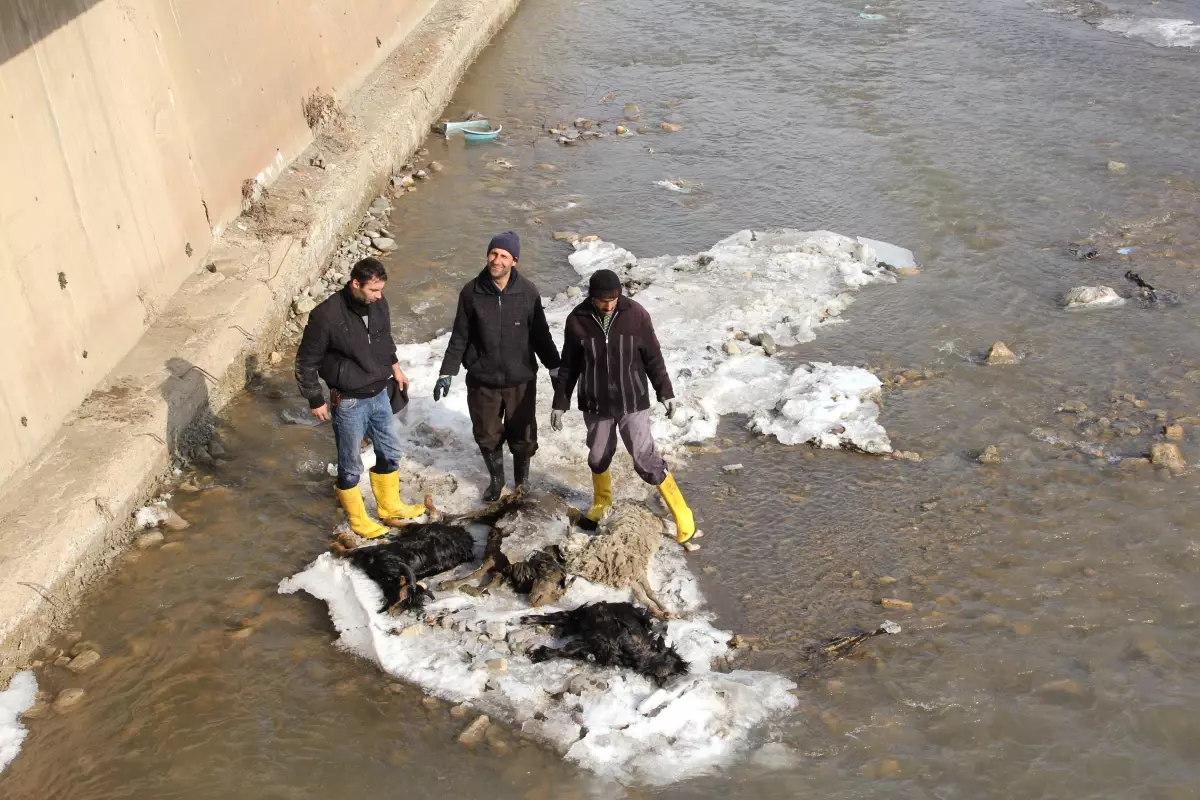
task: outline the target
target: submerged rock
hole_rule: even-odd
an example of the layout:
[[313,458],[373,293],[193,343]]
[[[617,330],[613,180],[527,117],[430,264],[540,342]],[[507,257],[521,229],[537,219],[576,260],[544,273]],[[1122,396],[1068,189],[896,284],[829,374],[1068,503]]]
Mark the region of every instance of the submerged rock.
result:
[[984,450],[977,458],[977,461],[982,464],[993,465],[1002,463],[1003,459],[999,449],[994,445],[989,445]]
[[484,738],[490,725],[490,721],[487,715],[482,715],[477,718],[459,735],[458,740],[459,743],[470,747],[474,747],[484,740]]

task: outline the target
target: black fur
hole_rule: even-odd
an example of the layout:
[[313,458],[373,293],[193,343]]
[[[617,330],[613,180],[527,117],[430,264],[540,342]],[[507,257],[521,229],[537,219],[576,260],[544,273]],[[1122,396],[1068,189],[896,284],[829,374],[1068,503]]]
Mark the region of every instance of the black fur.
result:
[[1178,296],[1173,292],[1157,289],[1131,270],[1126,272],[1124,277],[1135,284],[1137,288],[1136,296],[1144,307],[1157,307],[1177,305],[1180,301]]
[[396,610],[421,609],[427,596],[431,600],[434,595],[417,585],[416,581],[440,574],[472,560],[474,549],[473,538],[463,527],[440,522],[406,525],[403,535],[378,545],[360,547],[348,552],[347,556],[353,564],[379,585],[386,597],[382,612],[396,606]]
[[578,659],[604,666],[618,666],[634,670],[662,686],[672,677],[687,674],[687,663],[672,647],[668,647],[658,631],[654,617],[646,610],[629,603],[610,603],[604,602],[582,606],[571,611],[526,616],[521,621],[553,626],[556,636],[572,639],[562,648],[537,647],[528,653],[534,663],[557,657]]

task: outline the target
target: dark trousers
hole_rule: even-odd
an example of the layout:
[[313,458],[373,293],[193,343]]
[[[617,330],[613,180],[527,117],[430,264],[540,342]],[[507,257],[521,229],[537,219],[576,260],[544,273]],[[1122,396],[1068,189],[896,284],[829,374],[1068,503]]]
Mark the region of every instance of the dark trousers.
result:
[[532,381],[509,388],[468,387],[467,392],[468,407],[475,440],[483,452],[495,451],[506,441],[513,456],[532,457],[537,449],[536,406],[536,381]]

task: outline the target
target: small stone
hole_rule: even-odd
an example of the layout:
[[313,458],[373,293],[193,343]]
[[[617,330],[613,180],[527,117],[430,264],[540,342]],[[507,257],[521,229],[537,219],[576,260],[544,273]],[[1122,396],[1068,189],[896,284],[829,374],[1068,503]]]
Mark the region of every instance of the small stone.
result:
[[573,243],[579,240],[580,236],[578,233],[571,231],[557,231],[552,234],[552,239],[556,241],[563,241]]
[[[172,509],[167,509],[167,516],[163,523],[166,528],[173,531],[179,531],[187,529],[190,525],[188,522]],[[225,451],[221,448],[219,444],[213,442],[209,444],[210,454],[215,457],[219,455],[225,455]],[[214,445],[218,450],[213,450]]]
[[253,626],[247,626],[234,631],[230,634],[230,638],[236,640],[244,640],[253,634],[254,630]]
[[298,315],[307,314],[317,307],[317,302],[312,298],[307,295],[302,295],[293,301],[293,310]]
[[185,546],[183,542],[176,541],[174,542],[169,542],[163,545],[160,549],[161,552],[173,553],[185,551]]
[[600,236],[593,234],[580,237],[579,242],[584,244],[594,242],[600,241]]
[[484,631],[489,638],[499,641],[504,639],[507,633],[508,627],[505,622],[493,620],[486,623],[484,627]]
[[914,606],[911,602],[893,598],[882,598],[879,602],[882,607],[886,609],[899,610],[904,610],[908,611],[913,610]]
[[166,537],[160,532],[154,531],[137,537],[134,543],[138,549],[148,549],[164,542]]
[[984,450],[977,458],[978,463],[990,465],[998,464],[1002,463],[1003,459],[999,449],[994,445],[989,445]]
[[729,474],[737,473],[743,471],[743,464],[739,463],[736,463],[723,466],[723,471]]
[[506,658],[494,658],[486,661],[487,671],[492,675],[498,675],[507,672],[508,666],[508,662]]
[[69,688],[61,691],[56,697],[53,703],[53,710],[57,713],[64,713],[72,709],[82,701],[85,695],[85,691],[80,688]]
[[570,299],[577,299],[582,296],[582,291],[580,287],[576,286],[569,286],[566,291],[566,296]]
[[441,703],[437,698],[431,697],[424,697],[421,704],[428,710],[435,710],[440,709]]
[[435,160],[428,163],[427,167],[430,172],[438,173],[444,171],[444,166],[439,162]]
[[635,121],[639,119],[642,113],[640,108],[637,104],[631,103],[627,103],[624,107],[623,112],[625,119],[629,121]]
[[438,621],[438,626],[444,629],[448,629],[453,626],[454,622],[453,618],[449,616],[442,616]]
[[424,624],[416,623],[403,628],[398,634],[399,636],[405,638],[410,638],[420,636],[424,633],[425,629]]
[[483,739],[490,724],[489,718],[484,714],[477,718],[459,735],[458,740],[459,743],[469,747],[473,747],[479,744]]
[[674,123],[666,122],[661,122],[660,127],[663,131],[670,132],[677,132],[682,130],[682,126]]
[[276,366],[282,363],[283,358],[281,354],[274,351],[269,354],[268,359],[269,363]]
[[489,727],[486,736],[486,740],[489,748],[495,756],[506,756],[510,751],[510,745],[500,736],[498,728],[493,727]]
[[384,237],[371,239],[371,245],[377,249],[384,252],[390,252],[399,249],[396,243],[393,239]]
[[1187,470],[1187,465],[1177,444],[1166,442],[1152,444],[1150,460],[1156,466],[1162,466],[1174,473],[1181,473]]
[[1005,343],[998,341],[993,344],[989,350],[987,356],[987,365],[1009,365],[1018,363],[1017,357]]
[[59,657],[52,662],[54,666],[59,667],[65,667],[69,664],[71,659],[68,656],[64,655]]
[[465,704],[460,704],[451,708],[450,713],[451,717],[458,719],[464,719],[471,714],[471,708]]
[[893,577],[889,576],[883,576],[878,578],[877,578],[876,582],[882,586],[892,585],[897,583],[897,579]]
[[1114,160],[1110,160],[1107,165],[1109,172],[1116,174],[1125,174],[1127,170],[1127,164]]
[[1178,424],[1165,426],[1164,433],[1167,440],[1176,442],[1184,440],[1184,428]]
[[550,172],[557,171],[558,167],[556,165],[547,163],[540,163],[535,165],[535,168],[542,171]]
[[740,354],[741,350],[736,341],[730,340],[725,343],[723,349],[726,354],[730,356],[735,356]]
[[93,666],[101,660],[101,655],[94,650],[84,650],[72,659],[66,666],[67,669],[77,674],[82,672]]
[[1061,405],[1057,410],[1058,412],[1071,413],[1081,413],[1088,410],[1087,404],[1081,401],[1076,400],[1072,401],[1069,401]]
[[1032,634],[1033,630],[1032,623],[1021,621],[1012,623],[1011,628],[1014,634],[1021,637],[1026,637]]
[[382,196],[379,196],[371,202],[370,207],[371,209],[380,208],[385,209],[389,207],[389,202],[387,198]]
[[914,277],[921,274],[921,270],[916,267],[905,266],[894,269],[896,274],[903,277]]
[[773,339],[769,334],[764,333],[759,336],[759,342],[765,354],[769,357],[775,355],[778,350],[777,346]]
[[886,759],[879,763],[878,772],[880,778],[889,779],[899,775],[901,770],[899,761],[895,759]]

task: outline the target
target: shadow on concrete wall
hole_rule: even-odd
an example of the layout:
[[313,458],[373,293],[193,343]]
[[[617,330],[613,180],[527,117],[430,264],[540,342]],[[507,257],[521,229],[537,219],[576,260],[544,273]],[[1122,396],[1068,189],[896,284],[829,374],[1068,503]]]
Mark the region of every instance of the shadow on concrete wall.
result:
[[0,0],[0,65],[4,64],[99,4],[101,0]]

